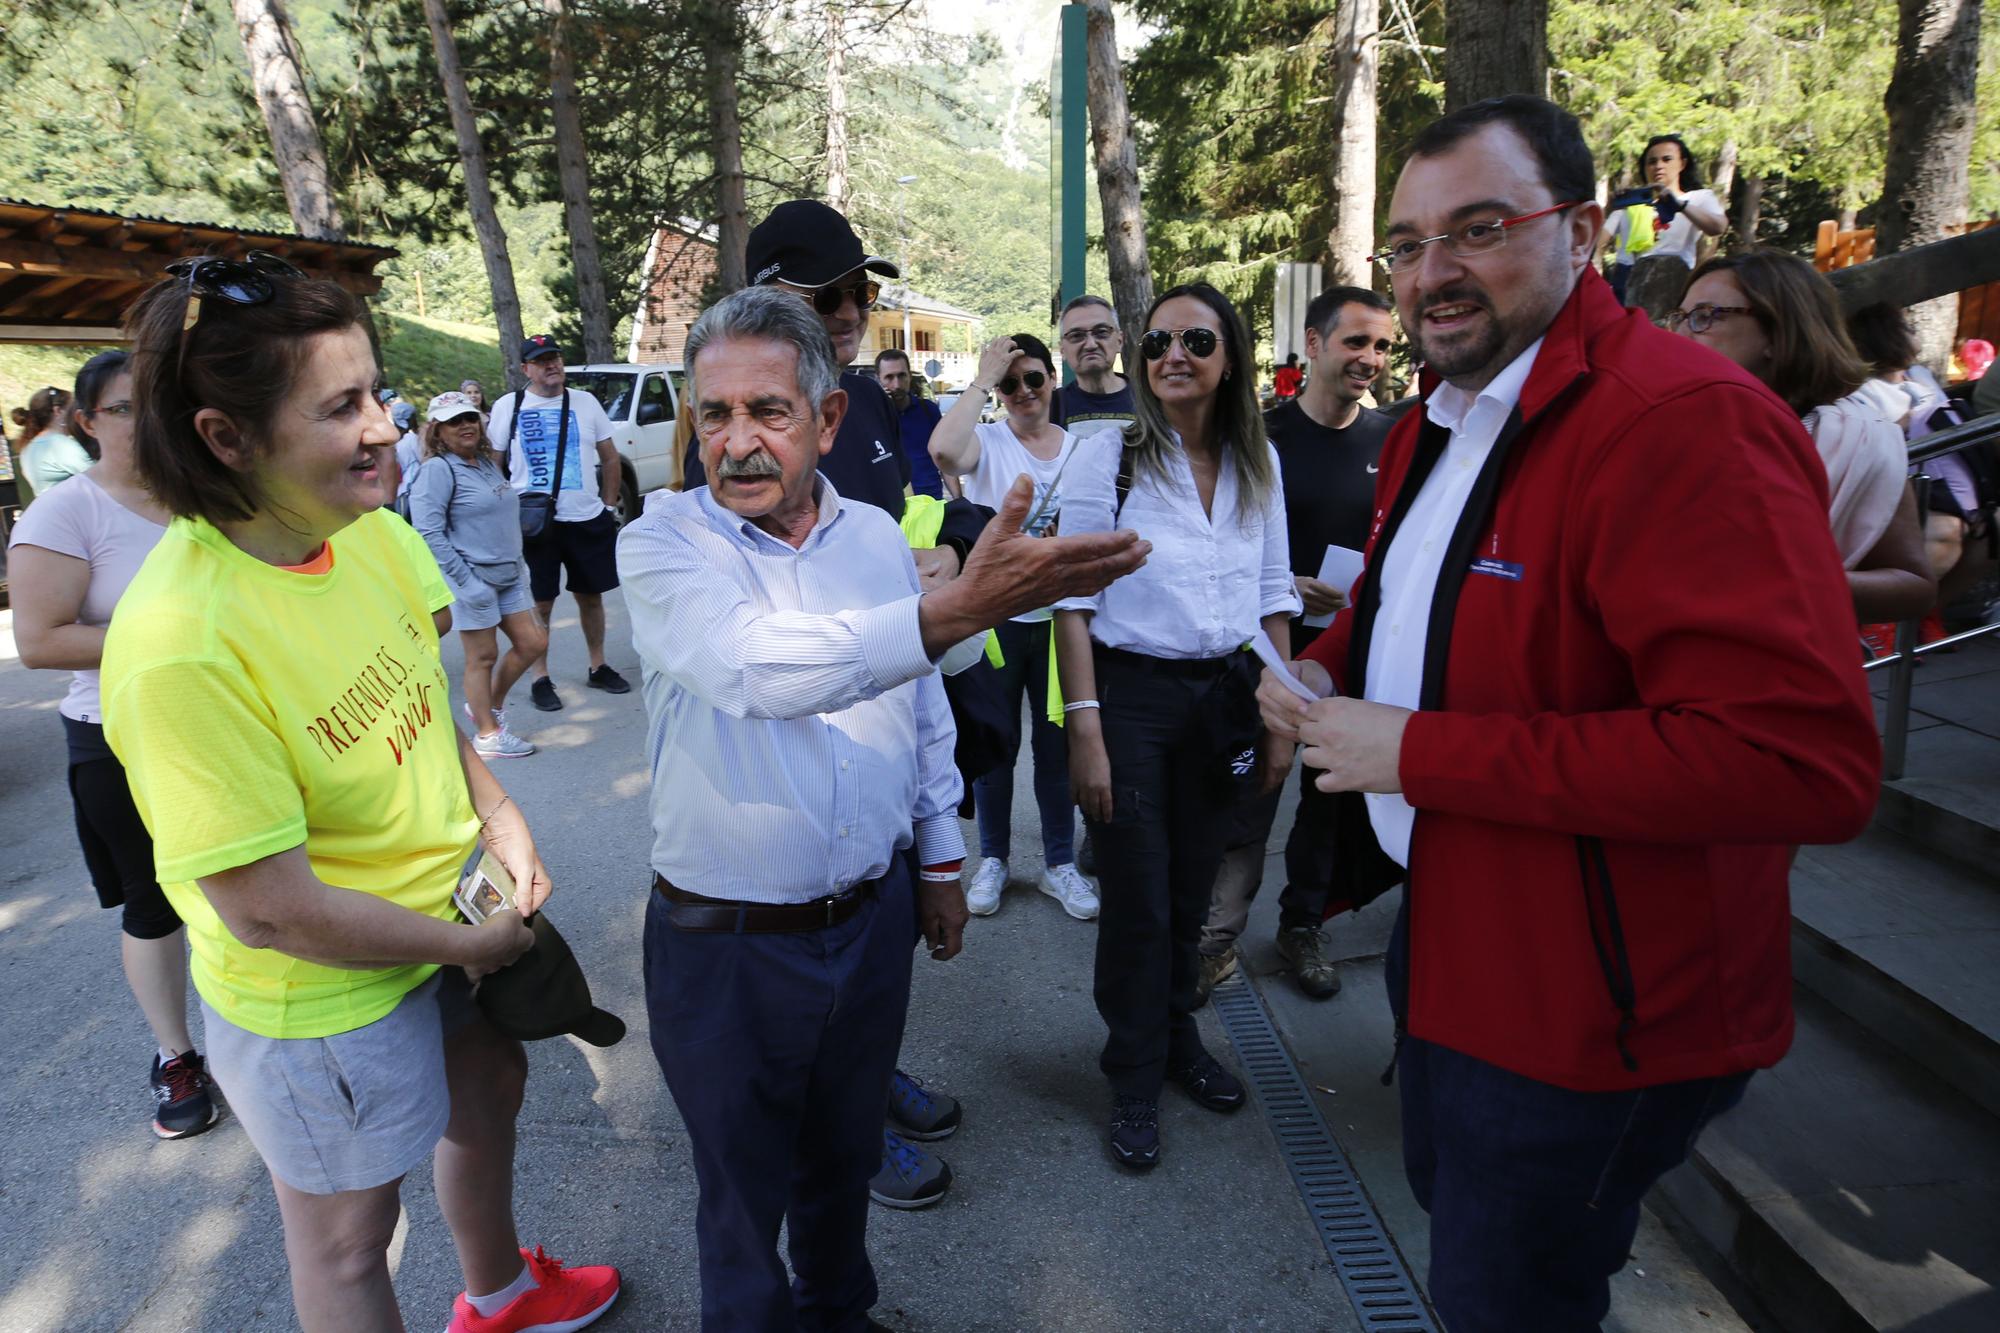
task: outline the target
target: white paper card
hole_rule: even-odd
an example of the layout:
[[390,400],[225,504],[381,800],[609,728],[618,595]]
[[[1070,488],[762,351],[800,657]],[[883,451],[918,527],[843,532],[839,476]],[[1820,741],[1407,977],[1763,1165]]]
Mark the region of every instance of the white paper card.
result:
[[1319,697],[1294,675],[1289,667],[1281,657],[1266,631],[1260,627],[1251,645],[1258,658],[1299,697],[1308,702],[1316,702]]
[[[1329,545],[1317,576],[1319,580],[1335,587],[1344,594],[1349,593],[1360,576],[1364,563],[1364,553],[1344,546]],[[1333,616],[1329,614],[1324,616],[1307,615],[1303,620],[1306,625],[1319,628],[1327,627]]]

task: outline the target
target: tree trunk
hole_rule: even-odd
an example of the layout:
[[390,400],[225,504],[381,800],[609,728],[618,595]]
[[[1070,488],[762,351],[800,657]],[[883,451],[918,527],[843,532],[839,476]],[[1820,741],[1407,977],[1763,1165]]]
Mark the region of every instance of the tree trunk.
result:
[[1133,332],[1152,304],[1153,294],[1139,176],[1126,88],[1116,42],[1115,18],[1108,0],[1087,0],[1087,69],[1088,105],[1112,293],[1111,297],[1119,322],[1128,332],[1127,347],[1137,349]]
[[825,198],[828,205],[845,216],[849,209],[850,195],[846,60],[847,49],[844,6],[838,3],[828,3],[826,7],[826,88],[827,108],[826,135]]
[[1761,219],[1761,205],[1765,184],[1763,177],[1752,174],[1742,178],[1739,203],[1735,222],[1736,238],[1734,251],[1739,253],[1758,245],[1758,231]]
[[617,360],[612,343],[612,325],[589,195],[589,176],[573,64],[568,44],[569,19],[564,0],[542,0],[550,19],[551,101],[556,142],[558,173],[565,204],[565,216],[577,286],[586,362],[601,363]]
[[344,224],[333,193],[325,150],[305,83],[302,58],[281,0],[233,0],[235,17],[250,68],[256,100],[266,124],[290,214],[297,231],[311,237],[336,240],[345,239]]
[[718,295],[726,295],[748,285],[745,269],[748,229],[741,127],[736,79],[740,56],[738,14],[734,0],[710,0],[704,18],[705,85],[718,218],[717,271]]
[[1714,163],[1709,186],[1719,199],[1726,202],[1732,197],[1739,160],[1739,147],[1737,139],[1729,138],[1723,143]]
[[1379,0],[1340,0],[1336,13],[1337,41],[1332,53],[1335,106],[1334,158],[1330,177],[1331,223],[1328,251],[1330,285],[1372,286],[1372,267],[1367,260],[1374,243],[1375,223]]
[[1547,0],[1446,0],[1445,103],[1447,111],[1510,92],[1547,96]]
[[450,28],[444,0],[423,0],[466,182],[468,208],[488,278],[506,371],[507,389],[519,388],[522,378],[518,351],[525,335],[506,234],[495,209],[485,157],[454,36]]
[[[1965,222],[1970,201],[1969,167],[1975,119],[1981,6],[1978,0],[1898,0],[1900,17],[1894,70],[1885,98],[1888,126],[1882,201],[1876,228],[1876,253],[1882,255],[1943,239]],[[1955,294],[1911,308],[1922,361],[1936,370],[1944,370],[1955,334],[1958,298]]]

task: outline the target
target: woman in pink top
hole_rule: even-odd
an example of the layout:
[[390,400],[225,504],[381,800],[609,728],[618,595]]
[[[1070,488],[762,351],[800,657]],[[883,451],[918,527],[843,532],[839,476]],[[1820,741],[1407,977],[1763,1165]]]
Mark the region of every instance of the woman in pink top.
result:
[[72,430],[95,441],[101,456],[97,465],[44,495],[22,515],[12,534],[9,553],[15,639],[24,666],[73,672],[60,712],[68,741],[70,789],[83,857],[103,907],[122,907],[122,953],[125,975],[158,1044],[150,1070],[154,1133],[165,1139],[200,1134],[218,1119],[205,1067],[188,1028],[186,940],[184,926],[154,877],[152,843],[130,795],[124,770],[105,741],[97,671],[112,610],[165,530],[168,514],[139,483],[133,468],[131,382],[125,351],[110,351],[87,361],[76,381]]

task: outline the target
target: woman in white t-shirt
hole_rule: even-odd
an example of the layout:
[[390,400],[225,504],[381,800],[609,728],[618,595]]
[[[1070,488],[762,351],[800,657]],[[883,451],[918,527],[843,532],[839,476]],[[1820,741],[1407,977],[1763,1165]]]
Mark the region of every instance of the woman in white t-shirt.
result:
[[[1029,334],[994,338],[983,351],[974,379],[933,431],[928,449],[943,475],[958,479],[965,499],[997,509],[1019,476],[1031,477],[1037,493],[1025,529],[1036,536],[1052,531],[1058,518],[1064,469],[1076,448],[1115,448],[1115,444],[1087,445],[1050,420],[1055,363],[1045,343]],[[1023,695],[1030,701],[1035,797],[1040,815],[1045,868],[1038,885],[1076,919],[1091,920],[1098,914],[1098,895],[1074,864],[1074,816],[1068,778],[1068,753],[1064,730],[1050,719],[1052,613],[1044,608],[999,625],[994,631],[1003,660],[998,669],[1014,726],[1002,765],[972,783],[982,853],[967,895],[967,908],[977,916],[995,913],[1008,878],[1014,768]],[[980,422],[987,393],[996,390],[1008,414],[1003,422]]]
[[85,864],[103,907],[122,907],[121,952],[128,983],[146,1018],[158,1048],[151,1065],[153,1128],[161,1138],[184,1138],[209,1128],[217,1117],[203,1060],[193,1043],[186,1017],[188,984],[185,927],[154,876],[152,842],[130,794],[124,770],[105,740],[98,680],[106,629],[116,604],[165,530],[168,512],[139,484],[132,465],[132,394],[127,352],[111,350],[89,360],[77,377],[73,428],[96,440],[101,461],[49,491],[23,515],[11,535],[10,586],[19,656],[29,668],[70,670],[72,681],[59,709],[68,744],[68,780]]
[[1804,260],[1774,249],[1761,248],[1738,255],[1713,258],[1696,271],[1669,326],[1733,361],[1759,379],[1798,413],[1825,466],[1830,498],[1829,526],[1844,565],[1859,622],[1869,624],[1920,618],[1936,603],[1936,582],[1926,556],[1913,493],[1907,479],[1907,451],[1901,432],[1858,392],[1869,374],[1846,331],[1832,286]]
[[[1727,224],[1726,211],[1715,192],[1702,187],[1700,170],[1679,134],[1654,135],[1640,156],[1641,180],[1654,189],[1657,224],[1652,243],[1634,261],[1625,288],[1625,304],[1644,309],[1657,324],[1678,306],[1696,261],[1698,245],[1702,236],[1720,236]],[[1620,212],[1612,225],[1630,225],[1629,215]]]

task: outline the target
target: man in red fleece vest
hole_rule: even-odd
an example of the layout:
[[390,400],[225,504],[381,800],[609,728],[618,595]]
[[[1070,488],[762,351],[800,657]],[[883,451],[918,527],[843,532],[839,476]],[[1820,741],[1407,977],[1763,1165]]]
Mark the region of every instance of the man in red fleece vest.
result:
[[1542,99],[1514,95],[1461,108],[1420,134],[1394,191],[1384,252],[1402,322],[1427,366],[1423,409],[1404,416],[1384,448],[1367,566],[1351,604],[1293,668],[1320,699],[1307,706],[1270,675],[1259,690],[1268,726],[1305,743],[1304,761],[1338,798],[1343,900],[1354,905],[1401,879],[1407,886],[1389,957],[1408,1176],[1432,1223],[1430,1296],[1455,1333],[1595,1330],[1634,1235],[1643,1193],[1791,1042],[1787,869],[1795,844],[1852,838],[1871,815],[1881,762],[1847,592],[1828,524],[1825,474],[1795,414],[1736,366],[1623,310],[1590,263],[1602,222],[1592,161],[1574,118]]

